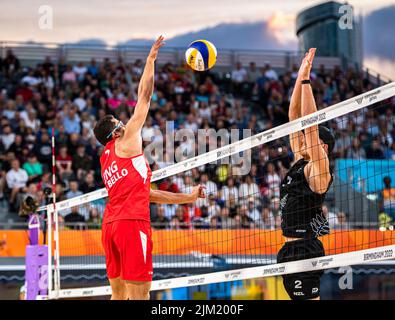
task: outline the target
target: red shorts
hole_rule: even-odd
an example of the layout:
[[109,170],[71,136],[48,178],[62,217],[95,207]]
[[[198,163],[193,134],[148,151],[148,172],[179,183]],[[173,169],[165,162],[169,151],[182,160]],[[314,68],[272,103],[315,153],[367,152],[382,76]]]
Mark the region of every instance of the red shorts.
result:
[[152,242],[151,227],[149,222],[144,220],[119,220],[108,223],[102,225],[102,243],[104,248],[106,259],[106,266],[108,278],[111,279],[119,277],[124,280],[135,281],[152,281],[153,268],[152,259],[152,250],[153,246]]

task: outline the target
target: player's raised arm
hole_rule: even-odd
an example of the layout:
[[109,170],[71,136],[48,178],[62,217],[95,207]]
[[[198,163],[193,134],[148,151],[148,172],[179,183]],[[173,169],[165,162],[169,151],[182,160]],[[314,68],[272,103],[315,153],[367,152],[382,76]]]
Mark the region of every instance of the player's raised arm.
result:
[[[306,177],[312,190],[317,193],[325,193],[331,180],[331,177],[329,167],[329,161],[326,150],[320,140],[318,125],[315,125],[305,129],[305,137],[306,151],[308,154],[310,159],[305,171]],[[310,84],[301,84],[301,110],[302,116],[308,115],[317,111],[316,105],[312,89]],[[310,80],[310,73],[316,49],[312,47],[304,59],[301,68],[301,80]]]
[[150,202],[154,203],[163,204],[182,204],[191,203],[195,202],[198,198],[205,198],[204,186],[199,185],[194,187],[193,188],[191,193],[189,194],[180,193],[176,193],[158,190],[150,190]]
[[154,88],[154,79],[155,63],[159,49],[164,45],[164,37],[160,36],[155,42],[152,46],[149,54],[147,58],[143,73],[139,83],[138,92],[138,100],[133,115],[126,125],[125,134],[126,139],[130,138],[134,138],[136,134],[140,134],[140,132],[145,122],[149,109],[150,103]]
[[[289,117],[289,121],[292,121],[301,117],[301,70],[299,70],[297,78],[293,90],[290,103],[288,115]],[[300,150],[304,136],[302,131],[298,131],[290,134],[289,138],[292,151],[294,154],[295,161],[299,160],[302,156]]]

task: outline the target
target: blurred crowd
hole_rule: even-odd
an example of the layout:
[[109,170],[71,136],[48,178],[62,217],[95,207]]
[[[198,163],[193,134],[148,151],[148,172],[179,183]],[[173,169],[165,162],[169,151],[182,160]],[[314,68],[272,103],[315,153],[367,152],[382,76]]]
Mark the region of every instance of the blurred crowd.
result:
[[[34,67],[24,66],[10,50],[0,64],[0,199],[5,199],[10,211],[17,213],[21,202],[28,195],[35,197],[44,205],[46,201],[43,190],[52,184],[52,170],[51,129],[55,128],[56,154],[56,200],[60,201],[88,193],[102,187],[99,158],[103,148],[94,138],[93,129],[95,121],[109,112],[126,124],[136,104],[138,83],[145,64],[140,59],[130,64],[121,60],[114,62],[107,59],[100,61],[93,59],[88,63],[69,63],[62,59],[54,62],[48,57]],[[268,62],[264,68],[258,68],[253,61],[247,67],[238,62],[232,71],[194,73],[184,64],[174,65],[169,63],[156,68],[155,87],[148,118],[142,132],[145,146],[158,141],[167,145],[163,137],[168,121],[172,121],[174,130],[189,129],[196,133],[200,129],[238,129],[240,133],[247,128],[254,134],[288,122],[288,107],[297,73],[297,66],[282,72],[273,69]],[[281,221],[279,214],[279,185],[293,159],[287,137],[250,150],[251,166],[250,174],[237,174],[241,164],[209,164],[152,184],[152,188],[177,192],[189,192],[193,185],[200,183],[206,186],[208,197],[191,205],[151,205],[153,227],[161,228],[278,228]],[[387,107],[376,109],[364,109],[336,119],[329,124],[337,136],[333,158],[374,159],[395,159],[395,132],[393,122],[394,99]],[[364,73],[353,69],[343,70],[338,67],[328,71],[322,65],[313,70],[312,83],[318,110],[373,89],[374,85]],[[85,223],[100,224],[105,201],[97,201],[87,206],[76,207],[61,213],[65,223]],[[346,226],[347,212],[332,212],[325,205],[324,212],[330,219],[334,228]],[[156,155],[146,155],[157,161],[151,165],[153,170],[167,166],[173,156],[165,153],[161,159]],[[174,144],[183,152],[193,147],[188,139]]]

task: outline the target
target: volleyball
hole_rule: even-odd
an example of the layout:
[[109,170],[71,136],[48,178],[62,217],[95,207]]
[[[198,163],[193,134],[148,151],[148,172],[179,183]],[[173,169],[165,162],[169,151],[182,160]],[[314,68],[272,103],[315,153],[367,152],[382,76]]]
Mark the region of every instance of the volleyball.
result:
[[185,56],[187,64],[195,71],[204,71],[208,70],[214,66],[216,62],[217,55],[217,51],[214,45],[210,41],[204,40],[196,40],[191,43],[186,51]]

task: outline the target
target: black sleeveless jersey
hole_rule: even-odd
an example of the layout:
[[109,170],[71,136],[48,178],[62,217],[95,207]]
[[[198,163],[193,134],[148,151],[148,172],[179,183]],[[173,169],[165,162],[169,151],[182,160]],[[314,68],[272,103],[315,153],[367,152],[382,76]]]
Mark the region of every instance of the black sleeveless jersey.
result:
[[[280,191],[280,207],[282,218],[281,227],[284,236],[298,238],[315,238],[329,233],[329,224],[322,211],[322,206],[326,193],[319,194],[312,191],[304,174],[304,168],[308,162],[302,158],[291,167],[281,184]],[[334,178],[332,178],[328,187],[329,188]]]

